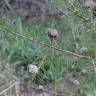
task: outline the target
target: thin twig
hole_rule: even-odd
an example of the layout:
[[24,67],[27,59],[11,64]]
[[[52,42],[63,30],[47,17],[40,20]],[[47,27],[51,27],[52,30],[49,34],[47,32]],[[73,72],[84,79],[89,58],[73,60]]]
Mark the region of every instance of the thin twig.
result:
[[[83,15],[75,14],[83,20],[86,21],[86,17],[83,16]],[[67,8],[69,11],[73,12],[75,11],[70,8]]]
[[94,72],[96,75],[96,67],[94,59],[92,59],[93,69],[94,67]]
[[[95,82],[95,77],[96,71],[96,67],[94,59],[92,59],[93,69],[92,67],[93,71],[93,82]],[[94,90],[95,85],[93,88],[93,96],[96,96]]]
[[72,34],[74,41],[75,45],[77,49],[78,51],[79,49],[79,45],[76,40],[76,38],[74,32],[72,32]]
[[18,34],[15,32],[8,30],[8,29],[1,26],[0,27],[3,31],[0,32],[7,32],[15,36],[16,38],[16,36],[21,38],[26,39],[32,42],[37,43],[41,45],[42,45],[53,48],[54,49],[68,54],[73,55],[77,57],[84,58],[91,58],[88,56],[80,55],[70,51],[59,48],[54,46],[50,46],[50,45],[40,41],[36,40],[31,37],[32,38]]
[[11,85],[0,93],[0,96],[4,94],[6,92],[17,84],[20,82],[16,82],[12,84]]
[[[51,95],[55,95],[55,93],[53,92],[51,92],[46,89],[43,89],[40,91],[48,93]],[[34,87],[31,89],[39,90],[39,89]]]
[[[60,95],[65,96],[64,93],[62,93],[56,92],[57,93],[47,90],[49,89],[42,89],[40,90],[40,89],[33,87],[31,88],[34,89],[37,91],[39,90],[43,92],[45,92],[53,96],[57,95],[55,96],[62,96]],[[68,93],[66,92],[65,92],[66,95]],[[68,96],[69,96],[69,95],[68,94]]]
[[46,54],[45,54],[38,68],[39,70],[44,63],[45,57],[46,59]]
[[[44,61],[47,55],[45,54],[43,57],[43,58],[38,68],[38,75],[41,67],[44,63]],[[36,78],[37,74],[36,73],[32,79],[33,80]]]
[[[80,18],[84,21],[86,21],[87,20],[85,16],[84,15],[76,14],[74,14]],[[67,10],[70,11],[74,13],[74,10],[72,8],[66,7]],[[59,8],[57,7],[56,7],[57,9]],[[66,15],[66,14],[65,13],[65,15]]]
[[13,14],[14,12],[14,11],[8,0],[4,0],[4,1],[7,6],[11,11]]

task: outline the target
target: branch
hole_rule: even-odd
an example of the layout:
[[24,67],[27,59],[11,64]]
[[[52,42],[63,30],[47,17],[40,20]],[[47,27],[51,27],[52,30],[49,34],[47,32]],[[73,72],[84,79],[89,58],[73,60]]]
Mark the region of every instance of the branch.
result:
[[61,52],[69,54],[77,57],[90,59],[90,57],[88,56],[80,55],[76,53],[66,50],[53,46],[50,46],[50,45],[40,41],[36,40],[31,37],[32,38],[18,34],[15,32],[11,31],[8,29],[1,26],[0,25],[1,30],[4,30],[0,32],[6,32],[11,34],[15,36],[15,37],[19,37],[30,41],[35,43],[39,43],[38,44],[46,46]]

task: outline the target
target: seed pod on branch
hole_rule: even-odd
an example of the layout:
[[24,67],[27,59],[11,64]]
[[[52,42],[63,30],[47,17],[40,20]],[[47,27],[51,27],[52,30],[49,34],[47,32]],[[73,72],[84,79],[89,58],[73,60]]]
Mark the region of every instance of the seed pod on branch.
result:
[[28,72],[33,74],[34,75],[38,74],[38,67],[36,65],[32,64],[28,64],[27,69]]
[[51,41],[51,44],[53,47],[54,43],[54,37],[55,39],[58,35],[58,34],[57,30],[52,28],[48,28],[48,35]]
[[84,55],[88,52],[88,49],[86,47],[82,47],[81,49],[80,47],[79,54]]
[[48,36],[51,38],[56,38],[58,34],[57,30],[52,28],[48,28]]

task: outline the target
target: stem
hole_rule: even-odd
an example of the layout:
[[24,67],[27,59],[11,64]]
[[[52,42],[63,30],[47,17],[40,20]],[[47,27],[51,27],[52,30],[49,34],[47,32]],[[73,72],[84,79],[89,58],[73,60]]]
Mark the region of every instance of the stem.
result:
[[[94,59],[92,59],[93,69],[93,83],[95,83],[95,77],[96,71],[96,67]],[[95,93],[95,89],[94,91],[95,86],[94,85],[96,84],[93,84],[93,96],[96,96]]]
[[[50,46],[50,45],[40,41],[34,39],[29,37],[18,34],[15,32],[11,31],[6,28],[3,28],[1,25],[0,28],[4,31],[2,32],[7,32],[15,36],[15,37],[19,37],[30,41],[36,43],[41,44],[39,45],[43,45],[49,47],[50,47]],[[53,48],[54,49],[62,52],[65,53],[78,57],[83,58],[87,58],[88,60],[89,56],[80,55],[70,51],[62,49],[57,47],[51,46],[52,49]]]
[[7,88],[0,93],[0,96],[7,92],[7,91],[19,83],[17,82],[16,82],[12,84]]

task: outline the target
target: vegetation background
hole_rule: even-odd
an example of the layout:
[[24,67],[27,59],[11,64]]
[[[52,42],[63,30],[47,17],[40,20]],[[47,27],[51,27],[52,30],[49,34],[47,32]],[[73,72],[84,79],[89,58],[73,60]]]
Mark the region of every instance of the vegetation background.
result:
[[[0,0],[0,96],[55,96],[96,96],[96,43],[96,1],[94,0]],[[47,34],[47,30],[49,27],[57,30],[59,35],[55,39],[55,44],[52,48],[50,39]],[[34,64],[39,68],[39,72],[35,75],[28,73],[27,68],[27,64]]]

